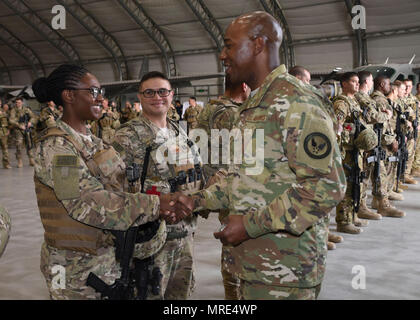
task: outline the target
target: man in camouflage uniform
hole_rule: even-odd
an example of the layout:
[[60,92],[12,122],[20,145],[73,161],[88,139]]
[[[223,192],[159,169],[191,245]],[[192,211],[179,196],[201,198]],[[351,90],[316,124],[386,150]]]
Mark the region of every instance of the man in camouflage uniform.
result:
[[[389,110],[385,110],[385,112],[380,111],[377,109],[375,101],[369,96],[369,92],[373,89],[373,75],[368,71],[362,71],[358,73],[359,83],[359,91],[354,94],[354,96],[358,103],[362,111],[362,115],[367,124],[372,125],[376,123],[382,124],[387,121],[392,116],[392,112]],[[357,214],[359,218],[378,220],[382,218],[382,216],[370,210],[367,206],[367,190],[369,181],[372,181],[374,173],[374,161],[368,164],[367,159],[368,157],[373,155],[372,151],[368,152],[365,152],[363,158],[363,170],[365,173],[365,179],[363,179],[361,187],[361,197],[359,210]]]
[[[244,149],[247,158],[235,168],[231,167],[228,177],[193,196],[196,209],[204,207],[213,210],[224,208],[229,209],[229,216],[225,222],[227,227],[213,235],[226,245],[232,245],[229,255],[223,262],[225,269],[241,278],[240,289],[242,299],[315,299],[319,292],[325,269],[329,213],[345,195],[345,178],[338,146],[335,139],[333,114],[328,103],[318,91],[286,73],[285,65],[280,65],[279,49],[282,37],[281,27],[272,16],[264,12],[254,12],[235,19],[228,27],[224,39],[225,45],[220,56],[233,82],[246,82],[252,90],[251,96],[239,109],[235,124],[242,136],[248,136]],[[260,155],[253,164],[248,153]]]
[[[208,146],[210,151],[208,155],[208,160],[205,169],[206,176],[211,177],[218,171],[222,169],[227,172],[228,168],[227,159],[223,159],[224,154],[229,155],[229,141],[222,139],[220,142],[219,135],[221,130],[226,129],[228,134],[232,130],[238,109],[248,97],[250,93],[250,88],[244,83],[239,83],[235,84],[230,81],[229,77],[226,77],[226,89],[223,95],[217,99],[210,100],[200,113],[198,119],[198,128],[205,130],[209,138]],[[228,255],[227,253],[230,247],[223,244],[221,258],[221,270],[223,281],[225,296],[225,300],[240,300],[240,279],[226,269],[223,262]],[[219,210],[219,220],[222,224],[224,220],[229,214],[229,211],[225,209]],[[214,152],[212,148],[218,148],[219,158],[212,161],[211,156]],[[212,137],[212,130],[217,130],[218,133],[217,138]],[[213,141],[219,141],[218,145],[211,142]]]
[[[362,115],[362,109],[353,95],[359,90],[359,79],[356,73],[352,72],[347,72],[341,77],[340,82],[343,92],[333,100],[334,109],[339,125],[337,133],[342,153],[343,163],[344,164],[347,178],[347,186],[346,195],[342,202],[337,206],[336,213],[337,231],[352,234],[358,234],[363,231],[360,227],[368,225],[366,221],[357,218],[357,214],[355,210],[356,204],[353,198],[353,185],[355,182],[350,180],[352,170],[357,166],[363,171],[363,151],[369,151],[373,149],[377,143],[370,146],[371,148],[361,150],[356,144],[355,132],[356,130],[356,122],[359,121],[361,125],[358,140],[365,132],[372,131],[368,127],[366,122]],[[356,151],[359,155],[357,164],[354,161],[354,154]]]
[[170,107],[169,107],[167,115],[169,119],[174,120],[172,121],[178,122],[180,119],[179,115],[174,105],[171,103]]
[[3,168],[7,169],[11,168],[9,160],[8,145],[8,138],[10,133],[9,124],[9,112],[5,109],[9,109],[7,104],[0,106],[0,145],[2,152],[2,158]]
[[[405,79],[404,81],[405,87],[406,85],[405,97],[402,99],[406,106],[408,112],[409,112],[410,116],[409,121],[414,128],[414,123],[416,119],[418,120],[418,112],[416,116],[416,110],[418,110],[418,101],[416,97],[412,95],[413,83],[411,79]],[[416,142],[414,139],[414,130],[409,134],[409,141],[407,142],[407,146],[409,154],[409,158],[407,162],[407,166],[405,174],[405,183],[412,184],[416,184],[418,183],[411,175],[412,168],[415,156]]]
[[[202,182],[194,163],[200,167],[200,160],[198,156],[198,149],[193,145],[189,146],[186,134],[177,124],[166,116],[173,97],[173,91],[167,78],[161,72],[150,72],[142,77],[138,94],[144,110],[140,116],[122,125],[116,133],[113,144],[120,153],[126,165],[138,164],[140,168],[140,176],[144,177],[144,186],[138,183],[136,189],[149,194],[166,194],[176,191],[192,192],[201,188]],[[197,222],[197,215],[193,215],[175,224],[167,226],[168,233],[164,246],[154,257],[154,265],[158,267],[163,276],[160,291],[156,298],[173,299],[187,299],[192,293],[195,285],[193,251],[193,238]],[[185,179],[181,181],[182,173]]]
[[[303,67],[301,66],[294,66],[289,70],[289,74],[290,74],[294,76],[306,84],[310,85],[311,77],[311,76],[310,72]],[[328,234],[328,239],[327,246],[328,250],[332,250],[336,249],[336,247],[335,243],[340,243],[344,240],[342,236],[334,234],[329,229]]]
[[120,126],[119,118],[117,114],[113,112],[109,106],[107,97],[102,101],[102,116],[98,121],[93,122],[92,127],[92,132],[98,137],[102,139],[104,143],[109,144],[111,143],[115,134],[115,130]]
[[[398,151],[398,143],[396,139],[395,130],[396,122],[394,117],[391,117],[384,123],[382,141],[382,145],[386,152],[386,160],[380,161],[380,176],[379,183],[373,182],[374,187],[373,190],[378,190],[377,193],[372,192],[373,195],[372,208],[377,209],[377,213],[387,217],[401,217],[405,216],[405,213],[392,206],[389,200],[389,191],[393,187],[393,177],[388,176],[392,170],[393,163],[389,161],[389,157]],[[392,107],[389,102],[386,96],[390,94],[391,90],[391,86],[390,79],[385,76],[379,76],[374,79],[374,91],[371,96],[376,103],[378,110],[384,112],[387,110],[393,111]]]
[[197,120],[200,113],[202,109],[196,102],[196,98],[194,97],[190,97],[189,100],[189,106],[186,110],[184,114],[184,118],[187,122],[187,125],[188,131],[197,127],[198,123]]
[[[413,177],[420,177],[420,136],[419,134],[416,143],[416,145],[415,156],[411,173]],[[420,81],[418,84],[417,82],[416,90],[417,90],[415,98],[417,99],[417,109],[416,109],[419,116],[420,116],[420,109],[419,111],[420,105]],[[419,125],[418,131],[420,131],[420,127]]]
[[[18,163],[16,167],[20,168],[23,166],[22,155],[22,150],[24,146],[26,146],[26,150],[29,160],[29,164],[34,167],[34,161],[32,153],[32,146],[26,145],[26,141],[31,142],[30,138],[25,139],[25,134],[28,135],[28,134],[25,130],[31,129],[36,121],[35,116],[29,107],[23,107],[23,98],[17,98],[16,101],[15,108],[11,109],[10,115],[9,122],[12,127],[14,131],[16,143],[16,158]],[[26,117],[26,123],[24,122]]]
[[49,101],[46,106],[42,108],[40,114],[37,128],[39,132],[40,131],[44,130],[45,128],[49,128],[57,126],[56,125],[56,121],[61,115],[60,111],[56,108],[54,103],[53,101]]
[[1,257],[5,249],[9,239],[11,227],[11,220],[9,215],[6,209],[1,205],[0,206],[0,257]]

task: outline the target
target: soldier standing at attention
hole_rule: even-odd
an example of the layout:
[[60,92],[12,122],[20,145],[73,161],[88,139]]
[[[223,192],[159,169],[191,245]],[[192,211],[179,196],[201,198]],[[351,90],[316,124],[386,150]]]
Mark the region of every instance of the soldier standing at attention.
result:
[[[100,105],[103,99],[104,92],[95,76],[82,67],[75,65],[61,65],[50,74],[48,78],[39,78],[32,85],[35,96],[40,103],[50,101],[63,106],[63,117],[56,122],[56,127],[44,131],[37,144],[34,179],[37,199],[42,223],[45,229],[44,240],[41,251],[41,270],[46,280],[51,299],[99,299],[101,295],[85,283],[91,271],[107,284],[111,284],[119,277],[121,269],[116,261],[114,239],[111,230],[125,231],[131,226],[138,226],[165,217],[171,221],[177,219],[173,215],[170,197],[166,196],[147,195],[139,193],[128,193],[120,191],[125,175],[125,165],[113,148],[106,146],[86,128],[86,120],[97,120],[101,115]],[[53,286],[53,279],[57,272],[54,267],[58,265],[65,269],[65,286]]]
[[[413,177],[420,177],[420,136],[419,134],[416,143],[416,147],[414,160],[411,174],[412,174]],[[417,108],[415,111],[417,110],[418,115],[420,118],[420,81],[418,84],[417,82],[416,90],[417,90],[415,98],[417,99]],[[420,131],[420,124],[418,127],[418,131]]]
[[1,205],[0,206],[0,257],[1,257],[5,249],[9,239],[11,227],[11,220],[9,215],[6,209]]
[[[358,227],[367,226],[367,221],[358,219],[356,210],[355,209],[356,205],[353,193],[353,189],[355,181],[351,180],[352,171],[358,166],[363,172],[363,151],[371,151],[377,144],[377,137],[373,130],[368,128],[367,124],[362,115],[362,110],[354,96],[359,89],[359,79],[356,72],[347,72],[341,76],[340,82],[343,92],[333,100],[334,111],[337,117],[339,128],[337,133],[342,152],[343,164],[345,164],[345,169],[347,178],[347,186],[346,195],[342,202],[337,206],[336,213],[337,231],[352,234],[358,234],[364,230]],[[355,137],[357,121],[361,126],[359,136]],[[356,141],[365,138],[363,149],[359,147]],[[355,152],[359,153],[358,158],[358,163],[355,163]],[[365,133],[373,133],[371,141]]]
[[109,144],[111,143],[115,134],[115,130],[121,125],[118,119],[118,114],[114,113],[108,103],[109,102],[106,97],[102,102],[102,115],[100,119],[92,123],[92,132],[98,137],[102,139],[104,143]]
[[174,121],[178,122],[180,119],[179,115],[174,105],[173,104],[172,102],[168,110],[168,118]]
[[[359,83],[359,90],[354,96],[359,104],[362,111],[362,115],[367,124],[371,127],[376,123],[382,124],[392,117],[392,112],[387,109],[383,112],[378,109],[374,100],[369,96],[369,92],[373,89],[373,75],[368,71],[362,71],[358,73]],[[374,173],[374,162],[367,164],[367,157],[372,156],[372,151],[364,153],[363,162],[363,170],[365,173],[365,177],[362,182],[362,186],[360,204],[359,210],[357,214],[359,218],[375,220],[380,220],[383,216],[371,210],[367,207],[367,190],[369,181],[372,181]]]
[[184,114],[184,118],[187,122],[187,125],[188,131],[197,127],[198,122],[197,121],[199,114],[200,113],[202,109],[196,102],[196,98],[194,97],[190,97],[189,100],[189,106],[186,110]]
[[[310,85],[311,77],[311,76],[310,72],[303,67],[301,66],[293,66],[289,71],[289,73],[299,79],[306,84]],[[340,243],[344,240],[343,237],[332,233],[332,232],[328,231],[328,239],[327,246],[328,250],[332,250],[336,249],[336,247],[335,243]]]
[[30,130],[33,126],[36,120],[35,116],[29,107],[24,107],[22,98],[18,97],[15,102],[15,108],[11,109],[9,123],[14,129],[16,145],[16,158],[18,163],[16,167],[20,168],[23,166],[22,155],[22,150],[25,145],[29,161],[30,166],[34,166],[34,161],[32,153],[32,146],[27,145],[25,141],[29,142],[28,139],[25,139],[25,130]]
[[[113,144],[120,153],[122,158],[126,165],[138,164],[140,168],[140,176],[144,177],[143,186],[141,181],[136,186],[136,190],[152,194],[168,194],[176,191],[180,191],[186,194],[199,190],[204,186],[204,182],[200,159],[197,148],[188,138],[186,134],[175,121],[170,120],[167,116],[168,110],[173,97],[173,91],[169,81],[165,75],[159,72],[153,71],[144,75],[140,82],[138,95],[143,108],[142,115],[124,124],[116,133]],[[193,239],[198,217],[193,215],[175,224],[167,226],[167,236],[163,248],[154,255],[154,266],[158,267],[163,276],[161,290],[155,298],[161,298],[175,300],[183,300],[189,298],[195,287],[193,249]]]
[[226,208],[230,211],[223,230],[214,234],[224,245],[231,245],[229,254],[223,262],[226,270],[240,278],[240,299],[316,299],[319,293],[325,270],[329,213],[343,198],[345,191],[345,178],[334,130],[333,114],[327,100],[316,90],[288,74],[284,65],[280,65],[279,49],[282,41],[282,31],[278,22],[266,12],[254,12],[237,17],[228,27],[224,39],[225,45],[220,56],[226,68],[226,73],[234,83],[245,82],[252,90],[250,98],[239,108],[235,125],[242,133],[251,131],[252,137],[243,147],[255,153],[253,146],[257,144],[263,147],[256,152],[263,153],[263,158],[251,165],[245,161],[230,170],[227,178],[192,196],[196,209],[203,208],[214,210]]
[[10,134],[9,123],[8,105],[6,104],[0,106],[0,145],[2,152],[2,160],[3,168],[6,169],[11,169],[10,162],[9,163],[8,142],[8,138]]
[[48,101],[45,107],[43,107],[40,113],[38,128],[39,128],[38,131],[42,131],[46,128],[56,127],[56,120],[62,115],[59,111],[55,106],[54,102],[52,101]]
[[[244,82],[236,83],[232,83],[228,75],[225,80],[226,85],[226,89],[223,95],[217,99],[210,100],[209,102],[200,113],[198,119],[198,128],[205,130],[209,138],[209,153],[208,162],[205,166],[205,172],[208,177],[214,176],[218,171],[217,176],[210,178],[208,185],[211,185],[213,179],[223,178],[227,174],[228,166],[226,159],[222,159],[225,153],[229,158],[229,141],[223,139],[219,141],[221,136],[217,135],[217,144],[212,143],[212,136],[211,131],[215,129],[223,136],[221,130],[227,130],[228,136],[233,127],[238,110],[241,105],[248,97],[250,93],[250,88]],[[240,279],[228,271],[224,266],[223,261],[230,255],[227,253],[231,247],[223,245],[221,257],[221,272],[223,281],[225,296],[225,300],[240,300]],[[221,224],[229,214],[229,210],[222,208],[219,212],[219,219]],[[219,158],[211,160],[211,156],[214,152],[213,148],[218,148]],[[220,170],[225,170],[222,172],[218,172]],[[216,163],[211,163],[217,160]]]
[[[389,201],[389,191],[392,187],[394,183],[394,176],[390,176],[388,175],[392,170],[393,163],[383,159],[380,164],[380,177],[378,185],[373,181],[373,190],[378,189],[377,193],[372,192],[373,197],[372,208],[377,209],[377,213],[387,217],[404,217],[405,213],[391,205]],[[393,111],[392,107],[389,102],[386,96],[391,93],[391,86],[390,79],[385,76],[379,76],[374,79],[374,91],[371,96],[373,100],[375,100],[378,110],[385,112],[385,110]],[[386,160],[388,158],[398,151],[398,142],[395,133],[396,121],[394,117],[390,117],[384,124],[382,142],[383,147],[386,152]]]

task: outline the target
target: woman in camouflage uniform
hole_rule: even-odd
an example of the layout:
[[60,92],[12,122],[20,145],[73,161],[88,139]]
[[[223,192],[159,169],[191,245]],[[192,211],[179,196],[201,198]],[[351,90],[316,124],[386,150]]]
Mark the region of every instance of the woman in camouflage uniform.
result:
[[86,121],[98,119],[101,115],[100,105],[104,94],[96,77],[82,67],[74,65],[60,65],[49,77],[36,80],[33,85],[34,93],[40,104],[51,100],[57,105],[62,105],[64,110],[62,118],[57,120],[57,126],[43,132],[37,145],[34,177],[39,210],[45,231],[41,254],[41,270],[46,280],[52,299],[98,299],[101,295],[86,284],[87,277],[92,272],[107,284],[112,284],[120,275],[120,268],[115,259],[115,248],[110,230],[126,230],[131,226],[136,226],[164,217],[172,217],[169,206],[169,197],[117,191],[125,178],[125,166],[113,148],[105,145],[86,128]]

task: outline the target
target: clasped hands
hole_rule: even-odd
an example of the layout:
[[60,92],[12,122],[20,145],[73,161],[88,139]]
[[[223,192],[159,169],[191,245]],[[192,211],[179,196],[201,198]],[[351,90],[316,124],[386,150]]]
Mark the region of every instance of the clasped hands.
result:
[[192,198],[179,192],[174,193],[166,194],[159,196],[160,200],[160,217],[164,219],[168,224],[173,224],[177,223],[181,220],[191,215],[194,210],[194,202]]

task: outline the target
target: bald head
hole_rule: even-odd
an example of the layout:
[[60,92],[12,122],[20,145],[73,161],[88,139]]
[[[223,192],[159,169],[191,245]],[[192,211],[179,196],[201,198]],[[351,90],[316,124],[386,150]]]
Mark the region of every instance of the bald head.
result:
[[290,74],[307,84],[310,84],[311,76],[308,70],[301,66],[294,66],[289,70],[289,74]]
[[261,11],[257,11],[240,16],[231,22],[226,31],[224,39],[225,45],[221,53],[220,58],[223,62],[226,68],[226,72],[235,83],[244,82],[254,89],[261,85],[262,81],[269,73],[280,65],[280,59],[279,50],[282,39],[282,31],[280,25],[270,14]]

